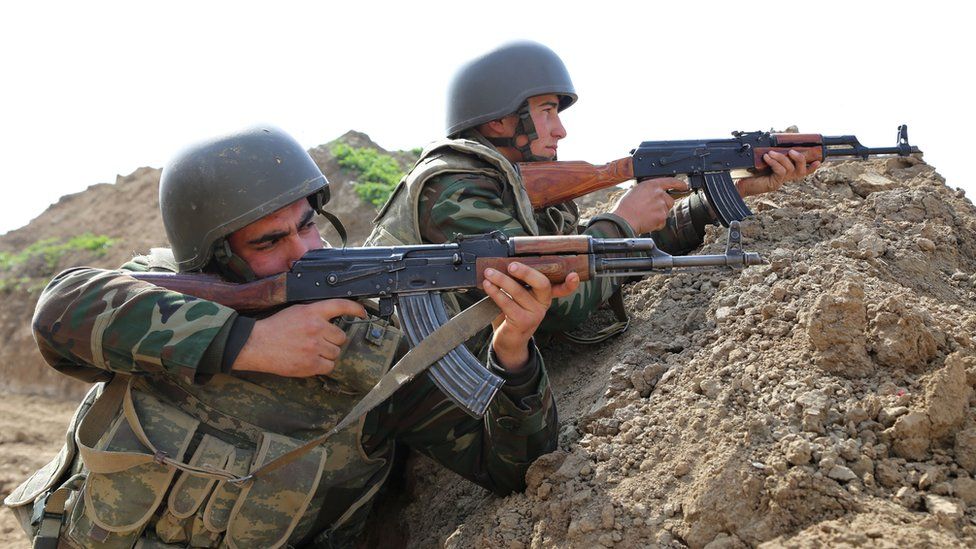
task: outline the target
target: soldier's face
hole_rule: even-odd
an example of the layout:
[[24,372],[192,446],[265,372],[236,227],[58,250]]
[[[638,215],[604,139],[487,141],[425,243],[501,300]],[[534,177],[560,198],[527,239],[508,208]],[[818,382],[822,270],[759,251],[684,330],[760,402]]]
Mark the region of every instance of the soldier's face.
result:
[[[529,110],[538,138],[531,142],[530,149],[533,155],[550,159],[554,159],[557,153],[558,141],[565,137],[567,133],[559,118],[559,97],[555,94],[547,94],[528,98]],[[478,128],[486,135],[493,137],[514,137],[518,123],[518,117],[514,114],[498,120],[489,122]],[[499,149],[505,157],[514,162],[523,161],[521,154],[516,149],[505,147]],[[521,147],[528,141],[528,136],[521,135],[516,138],[516,144]]]
[[554,94],[548,94],[528,98],[529,112],[535,126],[539,138],[532,142],[530,148],[533,154],[551,159],[555,158],[557,153],[558,141],[565,137],[567,133],[559,118],[559,97]]
[[322,248],[323,243],[313,219],[314,213],[307,200],[301,199],[250,224],[231,234],[228,239],[232,251],[246,262],[258,277],[270,276],[289,270],[293,262],[310,250]]

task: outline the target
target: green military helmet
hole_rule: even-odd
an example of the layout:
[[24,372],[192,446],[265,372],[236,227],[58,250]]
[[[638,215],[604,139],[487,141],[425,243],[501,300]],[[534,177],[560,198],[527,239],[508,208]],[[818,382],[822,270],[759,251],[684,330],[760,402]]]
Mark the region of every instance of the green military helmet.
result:
[[516,113],[530,97],[547,94],[558,94],[560,98],[560,110],[567,108],[578,99],[569,74],[562,60],[549,48],[539,43],[528,41],[520,41],[504,45],[467,63],[458,70],[449,86],[446,128],[448,136],[455,136],[462,131]]
[[306,196],[317,211],[330,199],[328,181],[303,147],[289,135],[279,129],[268,126],[258,126],[215,138],[189,146],[176,155],[163,169],[160,184],[160,207],[165,229],[175,257],[181,272],[200,270],[216,255],[229,255],[225,237],[237,230]]

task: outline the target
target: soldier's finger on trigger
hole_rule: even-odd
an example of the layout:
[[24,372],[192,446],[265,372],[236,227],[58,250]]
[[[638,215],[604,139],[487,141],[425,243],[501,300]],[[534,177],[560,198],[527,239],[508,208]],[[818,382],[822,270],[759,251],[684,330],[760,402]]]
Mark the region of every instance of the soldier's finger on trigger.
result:
[[347,315],[363,318],[366,316],[364,307],[360,304],[354,301],[346,299],[329,299],[324,301],[313,303],[317,307],[317,311],[327,319],[331,319]]
[[686,191],[690,190],[688,184],[684,181],[677,179],[672,179],[667,186],[668,191],[669,190]]

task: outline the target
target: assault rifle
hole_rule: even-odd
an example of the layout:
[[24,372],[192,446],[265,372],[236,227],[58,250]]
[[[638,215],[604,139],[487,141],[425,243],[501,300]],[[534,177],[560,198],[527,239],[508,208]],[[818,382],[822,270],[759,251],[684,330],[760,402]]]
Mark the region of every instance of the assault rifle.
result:
[[775,151],[785,154],[791,149],[804,154],[807,163],[833,158],[867,159],[872,156],[891,155],[907,156],[921,151],[908,143],[907,125],[900,125],[896,146],[883,148],[865,148],[854,135],[824,136],[817,134],[754,132],[733,132],[731,139],[717,139],[643,142],[627,157],[599,166],[580,161],[518,163],[523,183],[533,205],[536,209],[555,204],[634,179],[639,180],[683,174],[688,175],[691,191],[703,190],[706,199],[716,213],[722,225],[728,227],[732,221],[740,221],[752,213],[739,194],[733,180],[731,170],[746,170],[751,175],[769,173],[769,168],[762,158],[766,152]]
[[[172,290],[217,302],[240,311],[260,311],[284,305],[336,298],[379,298],[380,316],[388,318],[396,311],[411,345],[416,347],[450,319],[439,293],[479,289],[484,279],[484,270],[490,267],[506,273],[508,263],[517,261],[537,269],[555,283],[563,282],[570,272],[578,273],[582,281],[597,277],[636,276],[686,267],[740,267],[761,264],[760,255],[742,251],[738,223],[734,221],[730,227],[725,254],[716,255],[672,256],[658,249],[651,238],[598,239],[585,235],[569,236],[509,237],[497,231],[486,235],[459,237],[454,243],[410,246],[328,248],[310,251],[294,264],[290,271],[243,284],[228,283],[212,275],[147,272],[132,274],[137,278]],[[472,416],[482,417],[493,396],[505,381],[491,373],[462,343],[467,337],[455,343],[428,371],[435,385]],[[488,320],[499,313],[496,308]]]

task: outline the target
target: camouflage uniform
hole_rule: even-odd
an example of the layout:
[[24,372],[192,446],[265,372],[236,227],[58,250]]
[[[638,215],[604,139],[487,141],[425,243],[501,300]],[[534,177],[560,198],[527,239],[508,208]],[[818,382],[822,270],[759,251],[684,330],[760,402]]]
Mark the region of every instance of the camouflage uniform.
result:
[[[7,499],[30,533],[31,503],[45,496],[68,477],[78,490],[69,502],[60,539],[71,546],[130,547],[138,541],[149,546],[208,546],[267,547],[316,543],[322,546],[347,546],[359,535],[377,492],[391,470],[396,440],[407,444],[467,478],[501,495],[524,489],[524,473],[535,457],[555,449],[557,418],[544,367],[533,345],[528,366],[522,374],[509,375],[489,357],[489,367],[508,381],[481,420],[470,418],[421,375],[360,421],[296,461],[241,487],[151,461],[128,467],[106,467],[135,452],[145,458],[147,447],[138,431],[169,458],[197,467],[208,466],[241,475],[329,429],[371,388],[403,350],[401,332],[376,320],[344,323],[348,339],[332,376],[289,378],[254,372],[222,373],[220,362],[234,323],[251,321],[223,306],[139,282],[118,272],[84,268],[66,271],[54,279],[42,295],[34,319],[35,338],[45,359],[57,370],[85,380],[131,379],[132,415],[124,405],[106,416],[107,428],[97,430],[90,448],[85,441],[94,413],[85,416],[94,394],[83,403],[76,446],[72,437],[57,458],[18,488]],[[164,253],[129,262],[123,269],[139,272],[168,265]]]
[[[458,138],[435,142],[426,148],[415,166],[399,185],[374,221],[377,226],[367,240],[367,245],[391,245],[447,242],[459,234],[480,234],[498,230],[511,236],[584,234],[602,238],[635,237],[629,224],[618,216],[606,213],[594,217],[585,228],[579,227],[579,210],[573,200],[533,212],[519,175],[512,164],[476,130],[466,130]],[[671,211],[665,228],[652,234],[661,248],[672,254],[684,254],[696,248],[703,241],[705,224],[714,223],[714,216],[698,194],[677,201]],[[593,311],[609,298],[619,285],[617,279],[599,278],[582,284],[575,293],[555,301],[538,333],[568,331],[580,326]],[[460,296],[459,300],[469,305],[474,299]]]

